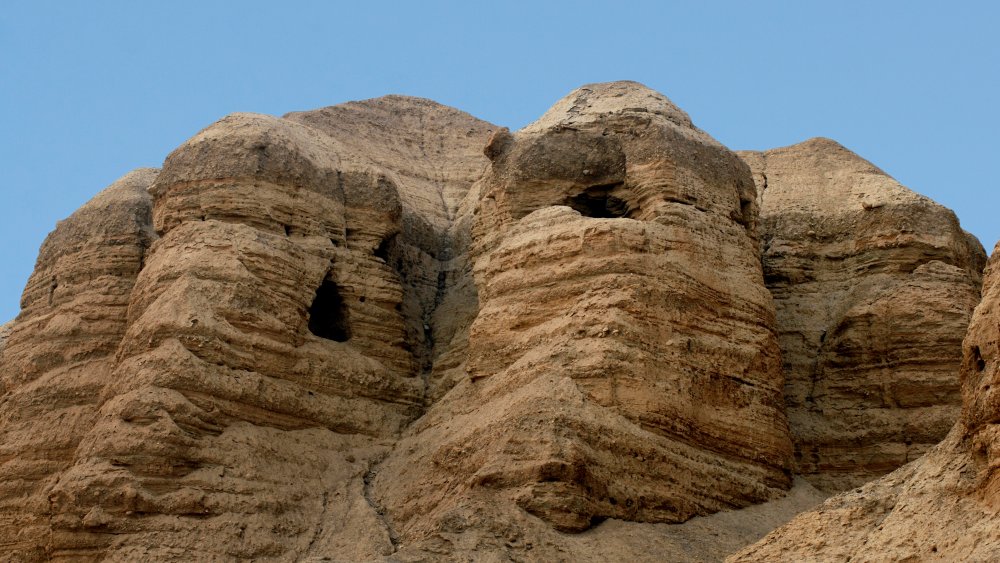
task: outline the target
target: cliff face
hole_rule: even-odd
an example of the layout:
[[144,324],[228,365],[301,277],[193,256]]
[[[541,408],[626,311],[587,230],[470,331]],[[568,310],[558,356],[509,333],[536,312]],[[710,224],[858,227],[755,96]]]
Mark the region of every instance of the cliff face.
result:
[[[391,438],[424,411],[425,371],[434,352],[425,323],[453,268],[448,230],[459,201],[486,164],[481,151],[492,126],[459,112],[422,100],[392,98],[279,118],[243,114],[231,116],[202,131],[168,157],[160,174],[144,173],[145,184],[130,183],[146,210],[107,246],[122,256],[97,254],[106,238],[82,219],[61,226],[43,250],[38,270],[25,293],[25,309],[5,347],[5,446],[41,449],[48,465],[18,469],[30,456],[12,451],[18,462],[5,464],[11,489],[23,487],[13,479],[54,475],[39,486],[37,504],[27,509],[13,490],[7,498],[16,528],[37,514],[39,531],[26,544],[47,556],[164,557],[286,557],[326,550],[365,558],[392,548],[385,527],[363,493],[370,458],[383,454]],[[43,415],[45,429],[63,435],[67,415],[38,398],[39,391],[58,396],[72,383],[66,402],[80,420],[57,448],[28,434]],[[88,360],[67,374],[63,363],[77,356]],[[100,197],[89,205],[101,218],[108,214]],[[28,341],[45,336],[51,351]],[[73,236],[85,239],[80,252],[71,247]],[[40,413],[34,414],[17,401],[22,396]],[[350,130],[363,119],[365,136]],[[121,280],[106,275],[110,263]],[[90,294],[82,282],[101,289]]]
[[493,510],[495,523],[516,506],[564,531],[581,531],[607,518],[653,522],[682,522],[692,516],[773,499],[790,486],[788,467],[791,450],[781,402],[781,375],[772,307],[756,253],[754,193],[749,171],[737,157],[691,125],[686,116],[661,95],[632,83],[587,86],[570,94],[539,121],[514,134],[498,131],[486,147],[492,165],[477,187],[480,192],[474,234],[475,273],[480,305],[469,339],[468,375],[411,428],[380,470],[374,487],[406,542],[438,535],[451,521],[472,521]]
[[961,377],[962,406],[960,419],[941,443],[933,447],[926,455],[888,475],[863,487],[832,498],[814,511],[804,513],[756,544],[735,555],[733,561],[814,560],[889,560],[992,561],[1000,548],[1000,429],[1000,402],[995,389],[1000,379],[1000,248],[1000,244],[994,250],[986,271],[981,303],[976,309],[962,346]]
[[961,403],[956,368],[961,359],[961,341],[978,298],[985,255],[980,244],[960,227],[952,211],[910,191],[877,168],[831,140],[815,139],[793,146],[760,153],[741,153],[753,170],[761,200],[762,259],[767,287],[774,295],[785,374],[785,401],[795,445],[795,470],[820,488],[835,491],[856,487],[922,455],[945,436],[958,415]]
[[3,392],[0,408],[0,551],[27,559],[42,559],[50,553],[52,510],[50,492],[74,462],[76,450],[97,421],[101,394],[114,368],[116,349],[126,330],[126,315],[131,293],[154,235],[151,226],[152,199],[147,190],[158,171],[149,169],[129,173],[58,225],[45,241],[21,301],[22,310],[16,320],[4,327],[0,353],[0,386]]
[[[16,320],[0,332],[0,560],[383,559],[609,560],[715,559],[755,539],[824,496],[794,473],[831,490],[889,471],[927,449],[958,416],[959,389],[950,374],[976,297],[983,254],[948,211],[906,190],[867,163],[826,140],[739,157],[701,131],[665,97],[634,82],[588,85],[569,94],[536,122],[513,133],[427,100],[392,96],[284,116],[233,114],[203,130],[168,156],[162,169],[131,172],[59,225],[43,246]],[[965,347],[963,427],[897,481],[940,458],[951,472],[960,450],[987,472],[995,408],[990,395],[996,344],[991,310],[980,307]],[[980,474],[963,499],[987,498],[997,486]]]

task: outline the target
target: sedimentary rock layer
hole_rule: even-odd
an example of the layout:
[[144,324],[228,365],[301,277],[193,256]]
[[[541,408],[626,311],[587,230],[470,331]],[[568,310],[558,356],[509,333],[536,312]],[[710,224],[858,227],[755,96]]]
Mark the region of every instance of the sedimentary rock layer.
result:
[[[160,173],[146,172],[134,198],[145,206],[129,224],[100,197],[58,229],[42,252],[39,267],[25,293],[25,308],[4,348],[6,480],[10,530],[2,534],[25,559],[52,557],[169,558],[264,557],[293,558],[319,552],[364,559],[393,550],[389,530],[367,498],[366,476],[373,459],[384,454],[393,436],[424,410],[425,380],[435,349],[427,321],[449,286],[455,249],[448,234],[461,199],[487,163],[481,151],[493,126],[426,100],[393,97],[278,118],[249,114],[233,114],[203,131],[169,155]],[[31,424],[40,422],[61,439],[39,443]],[[94,214],[122,232],[77,218],[96,206]],[[39,481],[28,506],[21,492],[28,481]],[[58,397],[69,386],[68,398],[53,406],[40,395]],[[36,338],[49,338],[47,349],[33,345]]]
[[777,560],[854,561],[880,560],[891,561],[993,561],[1000,547],[1000,412],[1000,395],[996,390],[1000,381],[1000,248],[999,244],[994,251],[985,275],[982,302],[976,309],[962,348],[961,379],[962,405],[961,418],[943,442],[934,447],[923,457],[864,487],[834,497],[814,510],[801,515],[760,542],[736,554],[732,561],[772,561]]
[[[826,495],[792,474],[795,468],[830,488],[886,470],[925,449],[955,412],[956,386],[945,376],[975,298],[982,253],[945,210],[903,189],[865,162],[825,140],[744,157],[753,168],[699,129],[665,97],[634,82],[580,87],[534,123],[514,133],[426,100],[394,96],[275,117],[235,113],[204,129],[168,156],[162,169],[131,172],[59,225],[43,246],[14,323],[0,327],[0,560],[544,560],[675,559],[696,548],[692,560],[716,559]],[[971,527],[988,547],[996,544],[968,515],[990,516],[997,487],[993,474],[997,338],[995,272],[965,347],[963,424],[930,457],[869,490],[886,510],[841,499],[830,505],[856,521],[844,550],[872,534],[866,527],[904,501]],[[937,489],[915,489],[910,475],[932,471],[947,478]],[[767,545],[797,553],[825,554],[820,548],[777,538]],[[913,496],[959,500],[950,513]],[[802,528],[822,535],[826,516],[815,516]],[[785,418],[789,400],[798,456]]]
[[130,294],[153,237],[151,215],[152,199],[146,190],[156,176],[156,169],[142,169],[124,176],[58,225],[42,245],[34,271],[24,291],[18,318],[4,327],[0,353],[0,525],[0,553],[24,559],[45,559],[51,532],[50,490],[58,483],[62,472],[72,465],[78,444],[97,421],[102,390],[111,379],[117,346],[125,332]]
[[[581,531],[607,518],[652,522],[682,522],[690,517],[776,498],[789,486],[790,444],[781,401],[782,380],[771,299],[764,286],[757,254],[755,193],[748,169],[737,157],[695,127],[668,99],[633,82],[582,87],[562,100],[539,121],[514,134],[498,131],[485,149],[492,165],[479,184],[473,249],[480,308],[470,334],[468,374],[408,431],[378,472],[374,489],[404,542],[422,541],[448,552],[448,536],[479,522],[485,526],[521,529],[520,508],[562,531]],[[524,549],[484,535],[480,549],[518,552]]]
[[752,168],[761,200],[762,257],[766,284],[774,296],[786,380],[785,400],[795,445],[795,471],[829,492],[843,490],[862,484],[922,455],[945,436],[959,414],[960,402],[957,368],[961,358],[961,340],[978,299],[985,254],[979,242],[962,229],[951,211],[911,191],[868,162],[831,140],[813,139],[794,146],[757,153],[740,153]]

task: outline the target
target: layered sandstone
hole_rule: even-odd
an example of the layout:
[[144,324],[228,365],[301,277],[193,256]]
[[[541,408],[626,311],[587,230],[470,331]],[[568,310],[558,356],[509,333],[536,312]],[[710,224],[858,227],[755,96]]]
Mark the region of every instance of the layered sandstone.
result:
[[498,131],[485,149],[492,165],[475,189],[480,192],[473,235],[479,311],[470,333],[468,375],[411,427],[379,470],[374,489],[404,543],[421,542],[437,554],[453,551],[468,528],[505,529],[521,540],[481,534],[477,550],[524,555],[525,512],[562,531],[578,532],[608,518],[648,522],[682,522],[694,516],[777,498],[790,484],[790,444],[781,400],[782,378],[770,295],[764,286],[757,253],[755,193],[748,169],[737,157],[692,125],[688,117],[661,95],[633,82],[582,87],[562,100],[539,121],[514,134]]
[[1000,394],[996,391],[1000,378],[1000,244],[994,250],[985,275],[982,303],[977,307],[962,346],[961,379],[962,406],[961,417],[944,440],[919,459],[866,486],[832,498],[815,510],[802,514],[761,541],[733,556],[732,561],[810,560],[815,561],[994,561],[1000,546],[1000,428]]
[[[16,320],[0,330],[0,560],[152,560],[715,560],[760,536],[826,495],[792,472],[830,489],[883,472],[926,449],[955,413],[956,387],[947,375],[975,297],[982,254],[947,211],[901,187],[868,163],[825,140],[739,158],[699,129],[665,97],[634,82],[580,87],[534,123],[513,133],[425,99],[392,96],[277,117],[235,113],[204,129],[168,156],[162,169],[131,172],[59,225],[43,246]],[[928,493],[938,499],[956,482],[965,516],[997,489],[987,477],[996,406],[990,397],[996,352],[990,304],[966,343],[966,425],[922,462],[894,475],[901,486],[873,485],[875,497],[904,498],[911,473],[973,462],[975,471]],[[861,536],[881,512],[840,500]],[[774,552],[827,553],[776,539]],[[972,519],[956,516],[945,532]]]
[[960,399],[956,368],[961,359],[961,340],[977,302],[986,255],[976,239],[961,229],[953,212],[907,189],[879,169],[833,141],[813,139],[794,146],[757,153],[740,153],[753,169],[761,202],[762,259],[767,286],[774,295],[786,382],[785,401],[795,445],[795,471],[830,492],[852,488],[914,460],[943,438],[958,416]]
[[74,452],[98,418],[101,392],[114,368],[116,349],[125,332],[129,298],[154,236],[151,220],[152,199],[147,191],[158,171],[144,168],[124,176],[58,225],[42,245],[34,271],[24,290],[19,317],[4,327],[0,347],[0,553],[24,559],[41,559],[48,555],[47,547],[51,536],[51,491],[74,461]]
[[[170,155],[159,173],[143,172],[144,185],[124,179],[144,211],[119,210],[103,194],[57,230],[41,253],[39,266],[25,293],[25,306],[4,349],[4,415],[6,542],[25,559],[49,557],[145,558],[296,557],[332,552],[351,559],[391,553],[390,531],[367,498],[367,470],[399,431],[422,413],[433,339],[426,320],[455,278],[452,252],[460,252],[448,234],[458,203],[487,163],[481,151],[493,126],[426,100],[392,97],[279,118],[236,113],[205,129]],[[37,433],[39,423],[53,438]]]

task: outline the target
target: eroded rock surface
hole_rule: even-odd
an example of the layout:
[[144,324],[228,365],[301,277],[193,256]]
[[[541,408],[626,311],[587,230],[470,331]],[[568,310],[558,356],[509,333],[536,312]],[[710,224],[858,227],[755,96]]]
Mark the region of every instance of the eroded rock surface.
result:
[[[0,330],[0,560],[484,560],[597,561],[717,560],[825,497],[793,470],[826,487],[877,474],[925,450],[955,413],[956,389],[946,375],[975,298],[982,253],[947,211],[903,189],[865,162],[826,141],[739,158],[699,129],[665,97],[634,82],[580,87],[530,126],[514,133],[427,100],[393,96],[278,117],[235,113],[204,129],[168,156],[162,169],[132,172],[60,224],[43,246],[16,320]],[[911,471],[973,463],[958,512],[990,506],[997,486],[989,475],[997,352],[992,310],[980,307],[977,339],[965,342],[965,424]],[[859,539],[876,511],[854,509]],[[822,377],[803,387],[806,365]]]
[[[170,155],[159,173],[143,173],[144,186],[124,179],[145,207],[119,220],[103,194],[58,229],[43,249],[38,268],[25,293],[25,306],[4,349],[4,425],[6,509],[14,514],[2,537],[25,558],[88,557],[121,559],[298,557],[332,552],[351,559],[392,553],[391,532],[368,498],[366,474],[397,433],[424,411],[425,377],[436,349],[426,322],[452,281],[453,260],[465,251],[447,235],[462,197],[487,163],[481,151],[493,126],[426,100],[392,97],[277,118],[248,114],[232,115],[205,129]],[[39,443],[32,424],[40,424],[59,439]],[[92,215],[123,232],[84,222]],[[36,483],[37,494],[22,499],[26,482]]]
[[852,488],[914,460],[943,438],[958,416],[961,401],[956,370],[961,358],[961,341],[979,297],[981,274],[986,257],[980,243],[962,229],[951,211],[911,191],[868,162],[831,140],[813,139],[794,146],[757,153],[740,153],[753,169],[761,199],[761,224],[765,281],[774,296],[786,379],[785,398],[795,446],[795,471],[829,492]]
[[497,132],[485,149],[493,164],[481,182],[474,235],[475,275],[481,305],[470,335],[468,374],[408,431],[378,472],[375,489],[404,542],[424,542],[437,554],[460,548],[451,534],[478,527],[508,529],[519,541],[483,536],[477,550],[524,554],[524,511],[563,531],[579,532],[607,518],[646,522],[682,522],[693,516],[774,499],[790,486],[790,445],[781,398],[782,379],[770,296],[765,289],[757,256],[755,193],[748,168],[734,155],[698,129],[663,96],[632,82],[585,86],[566,97],[537,122],[516,133]]
[[735,561],[809,560],[814,561],[993,561],[1000,548],[1000,470],[1000,394],[996,390],[1000,380],[1000,244],[994,250],[985,275],[982,303],[977,307],[962,347],[961,378],[962,416],[943,442],[932,448],[927,455],[864,487],[833,497],[813,511],[802,514],[761,541],[731,557]]
[[59,224],[43,243],[35,267],[22,296],[21,311],[16,320],[4,327],[0,353],[0,514],[0,552],[20,559],[42,559],[49,555],[52,516],[49,493],[74,461],[74,452],[98,419],[101,391],[111,378],[117,346],[124,334],[130,295],[154,235],[151,222],[152,199],[147,191],[158,171],[144,168],[127,174]]

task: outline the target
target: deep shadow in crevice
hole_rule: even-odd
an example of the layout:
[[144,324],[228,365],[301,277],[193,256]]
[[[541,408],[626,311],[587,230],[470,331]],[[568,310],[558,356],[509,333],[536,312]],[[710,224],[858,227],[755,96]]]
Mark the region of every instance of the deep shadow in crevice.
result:
[[985,371],[986,363],[981,354],[980,348],[978,346],[974,346],[972,349],[973,360],[974,366],[976,372],[980,372]]
[[309,310],[309,320],[308,327],[311,333],[322,338],[339,342],[346,342],[351,336],[348,310],[336,284],[327,277],[316,291],[315,298]]
[[610,184],[590,187],[570,198],[564,203],[586,217],[595,218],[621,218],[628,217],[631,211],[627,202],[610,194],[615,189],[621,184]]

